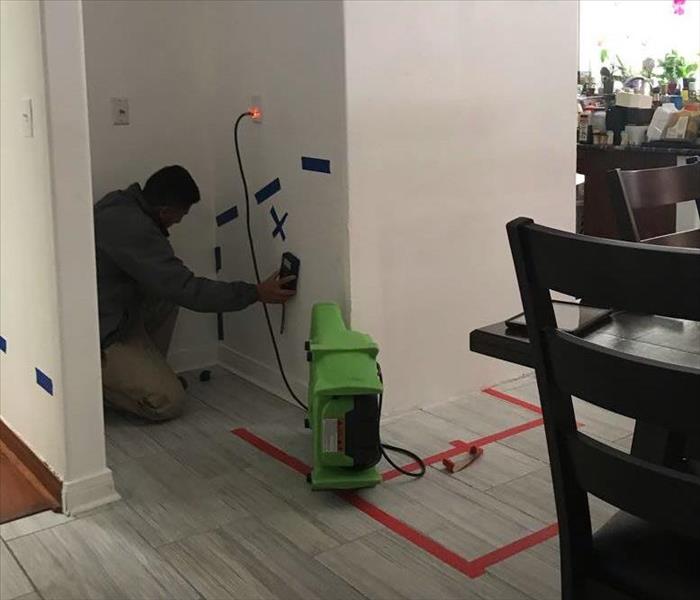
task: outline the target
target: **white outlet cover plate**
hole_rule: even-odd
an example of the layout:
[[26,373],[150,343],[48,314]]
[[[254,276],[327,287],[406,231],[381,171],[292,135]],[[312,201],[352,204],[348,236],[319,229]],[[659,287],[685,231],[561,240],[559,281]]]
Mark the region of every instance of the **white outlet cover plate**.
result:
[[112,119],[113,125],[129,125],[130,122],[129,117],[129,107],[128,98],[121,98],[113,97],[111,99]]

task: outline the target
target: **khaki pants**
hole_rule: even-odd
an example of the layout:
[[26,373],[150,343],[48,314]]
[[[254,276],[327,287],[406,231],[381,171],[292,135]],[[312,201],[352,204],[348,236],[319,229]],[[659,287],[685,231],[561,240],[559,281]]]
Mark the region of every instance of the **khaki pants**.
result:
[[186,395],[181,383],[165,359],[177,317],[178,307],[164,301],[147,300],[143,303],[141,313],[126,329],[122,336],[102,352],[102,377],[104,401],[107,406],[132,413],[152,421],[163,421],[179,416],[183,411]]

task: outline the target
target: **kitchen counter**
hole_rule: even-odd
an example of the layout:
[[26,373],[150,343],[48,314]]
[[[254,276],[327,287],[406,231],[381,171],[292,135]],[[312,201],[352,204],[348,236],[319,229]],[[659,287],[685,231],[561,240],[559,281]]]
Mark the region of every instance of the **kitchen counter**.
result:
[[681,146],[666,147],[642,145],[640,146],[622,146],[594,144],[581,144],[577,144],[578,149],[582,149],[610,152],[629,152],[674,155],[691,156],[700,155],[700,144],[695,147]]

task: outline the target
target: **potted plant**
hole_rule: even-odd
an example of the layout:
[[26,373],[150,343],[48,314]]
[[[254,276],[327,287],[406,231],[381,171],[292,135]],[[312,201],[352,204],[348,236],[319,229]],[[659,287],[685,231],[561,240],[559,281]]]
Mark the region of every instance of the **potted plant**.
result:
[[663,80],[667,85],[668,94],[676,94],[678,91],[678,82],[683,80],[683,78],[690,78],[697,68],[697,64],[694,63],[688,64],[685,58],[679,55],[675,49],[666,54],[664,58],[658,61],[658,66],[662,68],[663,72],[662,76]]
[[683,84],[683,89],[690,89],[690,82],[694,80],[694,75],[698,67],[698,63],[686,63],[684,58],[681,58],[682,63],[679,63],[678,70],[679,80],[682,80]]
[[612,94],[614,89],[614,81],[624,81],[629,77],[630,73],[626,65],[621,60],[618,54],[615,57],[617,62],[615,63],[611,62],[609,66],[605,66],[605,64],[608,59],[609,54],[607,49],[603,48],[600,52],[600,60],[604,65],[600,70],[603,86],[603,94]]

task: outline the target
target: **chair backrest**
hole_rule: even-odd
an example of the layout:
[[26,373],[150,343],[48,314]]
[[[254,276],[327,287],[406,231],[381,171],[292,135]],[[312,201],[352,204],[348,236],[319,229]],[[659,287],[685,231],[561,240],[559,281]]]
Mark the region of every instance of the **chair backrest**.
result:
[[628,241],[640,241],[648,236],[639,230],[635,216],[636,211],[675,204],[695,199],[700,215],[700,162],[685,165],[641,170],[626,170],[616,169],[608,172],[608,182],[610,195],[617,221],[621,239]]
[[586,564],[592,541],[587,491],[623,510],[679,533],[700,537],[700,478],[637,458],[594,440],[577,429],[571,395],[616,413],[680,433],[700,436],[700,370],[638,357],[596,345],[558,330],[549,290],[591,299],[594,305],[700,321],[700,250],[663,247],[576,235],[536,225],[531,219],[520,218],[507,224],[507,228],[535,362],[553,479],[563,554],[573,557],[566,569]]

